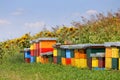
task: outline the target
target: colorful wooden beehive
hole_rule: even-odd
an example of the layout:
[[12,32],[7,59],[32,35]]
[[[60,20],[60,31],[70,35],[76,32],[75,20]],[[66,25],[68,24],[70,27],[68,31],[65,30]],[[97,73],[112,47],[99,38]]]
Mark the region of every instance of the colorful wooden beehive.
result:
[[25,48],[24,51],[24,59],[26,63],[30,63],[30,56],[31,58],[30,53],[30,48]]
[[86,68],[87,66],[87,61],[86,57],[85,48],[87,45],[86,44],[82,45],[84,44],[80,44],[76,45],[61,45],[60,47],[66,51],[62,53],[66,59],[66,65],[70,65],[75,66],[79,68]]
[[61,64],[61,54],[60,45],[62,44],[59,43],[57,43],[53,45],[54,50],[53,51],[53,62],[56,64]]
[[40,38],[38,39],[39,41],[39,50],[40,54],[43,54],[47,52],[52,52],[53,50],[53,45],[56,44],[56,38]]
[[30,45],[31,43],[30,48],[30,56],[31,54],[30,59],[30,63],[32,63],[36,61],[36,51],[35,40],[31,41],[30,40]]
[[106,47],[106,58],[105,65],[106,69],[119,69],[119,52],[120,42],[107,42],[104,44]]
[[48,62],[57,64],[68,65],[74,66],[80,68],[85,68],[87,67],[94,70],[99,70],[110,69],[120,70],[120,42],[109,42],[102,44],[86,44],[66,45],[61,45],[60,43],[56,43],[56,38],[39,38],[39,39],[31,41],[29,42],[31,43],[30,48],[25,48],[24,51],[24,59],[26,63],[31,63],[35,62],[40,63],[38,62],[45,64],[43,63],[48,63]]
[[105,67],[105,49],[104,44],[91,44],[87,49],[86,51],[87,55],[87,66],[91,69],[99,70],[103,70]]
[[[53,45],[56,44],[56,38],[40,38],[38,40],[39,41],[39,47],[38,47],[39,49],[38,50],[39,50],[39,54],[40,54],[40,56],[44,57],[42,60],[42,61],[46,63],[46,62],[51,62],[51,57],[48,56],[52,56],[54,58],[52,59],[54,62],[57,62],[57,60],[56,60],[56,56],[52,56],[52,53],[53,55],[58,55],[56,54],[57,53],[56,50],[53,49]],[[45,58],[44,56],[46,56]],[[43,61],[44,59],[45,61]],[[47,59],[48,61],[46,61]],[[50,58],[50,59],[49,59]],[[50,61],[49,61],[50,60]]]

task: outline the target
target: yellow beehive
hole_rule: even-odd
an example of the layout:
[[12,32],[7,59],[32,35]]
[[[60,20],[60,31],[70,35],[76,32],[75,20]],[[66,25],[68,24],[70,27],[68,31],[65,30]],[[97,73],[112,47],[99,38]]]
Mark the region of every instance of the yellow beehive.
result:
[[82,68],[86,68],[87,66],[87,60],[85,59],[80,59],[80,67]]
[[111,69],[112,67],[112,58],[105,58],[105,68],[107,69]]
[[34,49],[34,45],[32,43],[30,46],[30,50],[33,50]]
[[92,58],[92,67],[98,67],[98,59],[96,58]]
[[112,48],[111,47],[107,47],[105,50],[105,57],[107,58],[111,58],[112,56]]
[[53,52],[53,56],[57,56],[57,49],[54,49]]
[[74,66],[75,66],[75,59],[73,58],[71,58],[71,65]]
[[61,58],[62,64],[62,65],[66,65],[66,59],[65,58]]
[[39,58],[40,63],[42,58],[40,55]]
[[119,71],[120,69],[120,57],[119,59]]
[[39,63],[40,61],[40,57],[36,57],[36,62]]
[[80,68],[80,59],[75,59],[75,66],[79,68]]
[[115,48],[112,48],[112,58],[118,58],[119,56],[119,49]]

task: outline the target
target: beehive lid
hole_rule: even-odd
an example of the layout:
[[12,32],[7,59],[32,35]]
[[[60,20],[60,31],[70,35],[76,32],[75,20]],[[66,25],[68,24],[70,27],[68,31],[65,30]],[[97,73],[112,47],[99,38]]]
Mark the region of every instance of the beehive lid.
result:
[[50,55],[54,54],[51,52],[44,52],[46,53],[41,53],[40,56]]
[[55,48],[60,48],[61,43],[57,43],[52,46]]
[[110,47],[115,46],[118,47],[116,46],[120,47],[120,42],[105,42],[104,45],[106,47]]
[[67,49],[81,49],[86,48],[90,46],[90,44],[78,44],[74,45],[61,45],[60,48]]
[[35,40],[31,40],[30,43],[30,44],[35,43]]
[[39,41],[48,40],[57,40],[57,38],[38,38]]
[[30,51],[30,48],[24,48],[24,51]]
[[36,38],[35,43],[38,43],[39,41],[39,39],[37,39]]
[[104,46],[104,44],[90,44],[90,48],[91,47],[95,46],[94,47]]

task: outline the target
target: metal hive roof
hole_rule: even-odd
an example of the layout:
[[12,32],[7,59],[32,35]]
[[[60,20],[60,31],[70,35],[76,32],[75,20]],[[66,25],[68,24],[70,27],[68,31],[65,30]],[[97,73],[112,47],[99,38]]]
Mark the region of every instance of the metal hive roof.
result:
[[106,47],[116,46],[120,47],[120,42],[105,42],[104,45]]
[[82,49],[90,46],[90,44],[77,44],[75,45],[61,45],[60,48],[67,49]]

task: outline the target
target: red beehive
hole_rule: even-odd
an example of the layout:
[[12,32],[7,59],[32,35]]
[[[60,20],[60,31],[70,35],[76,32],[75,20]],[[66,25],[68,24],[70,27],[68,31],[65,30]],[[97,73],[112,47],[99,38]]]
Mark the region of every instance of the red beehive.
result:
[[40,48],[41,53],[44,53],[53,51],[53,48]]
[[53,63],[57,64],[57,57],[55,55],[53,58]]
[[35,41],[36,51],[36,56],[39,56],[40,55],[39,50],[39,40],[37,40]]
[[30,58],[25,58],[25,62],[27,63],[30,63]]
[[70,65],[71,63],[71,58],[66,58],[66,65]]
[[31,43],[30,48],[30,54],[31,56],[35,56],[35,52],[34,45],[34,41],[30,41],[30,45]]
[[105,58],[103,57],[99,57],[98,60],[98,67],[100,68],[104,68],[105,66]]

